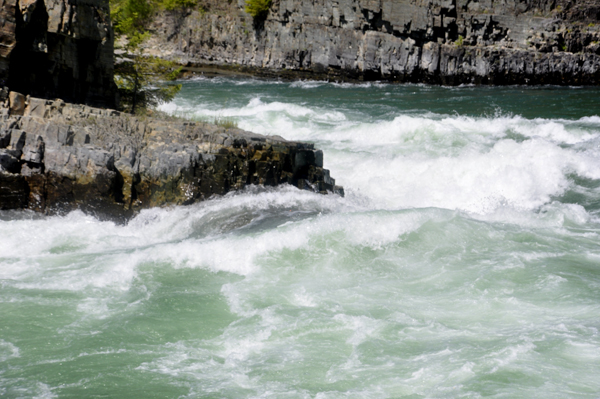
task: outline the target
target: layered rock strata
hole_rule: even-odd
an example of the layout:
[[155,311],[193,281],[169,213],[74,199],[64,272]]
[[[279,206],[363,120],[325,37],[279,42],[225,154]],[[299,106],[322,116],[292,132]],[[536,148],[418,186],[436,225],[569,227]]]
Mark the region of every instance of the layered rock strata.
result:
[[221,66],[235,70],[275,76],[361,80],[383,80],[450,84],[471,83],[506,84],[600,84],[600,5],[594,0],[313,0],[274,0],[265,21],[256,21],[244,12],[244,0],[230,3],[203,0],[201,9],[163,13],[153,22],[154,41],[149,44],[148,50],[176,60],[191,67]]
[[29,209],[51,214],[80,209],[100,217],[125,220],[143,208],[173,204],[188,204],[253,184],[272,185],[289,183],[300,188],[325,193],[329,192],[344,193],[323,167],[323,154],[311,144],[287,141],[280,137],[263,136],[236,129],[228,129],[211,124],[176,120],[139,119],[116,111],[69,104],[62,101],[23,97],[20,93],[11,92],[6,107],[0,109],[0,209]]
[[45,98],[61,98],[66,101],[106,107],[114,107],[116,90],[113,80],[113,34],[111,26],[108,0],[2,0],[0,7],[0,86],[7,86],[10,90]]

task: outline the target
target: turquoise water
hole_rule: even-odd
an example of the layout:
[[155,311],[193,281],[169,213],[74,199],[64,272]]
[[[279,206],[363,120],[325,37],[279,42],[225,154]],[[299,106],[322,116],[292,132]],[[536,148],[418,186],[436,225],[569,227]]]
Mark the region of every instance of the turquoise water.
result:
[[282,82],[230,79],[200,79],[184,82],[182,93],[162,110],[201,119],[232,118],[244,129],[294,140],[312,141],[325,152],[325,166],[346,190],[346,198],[318,195],[288,187],[256,188],[190,206],[147,210],[123,227],[75,212],[63,217],[45,217],[23,212],[0,212],[0,398],[478,398],[596,398],[600,396],[600,132],[599,88],[439,87],[416,85],[339,85],[322,82]]

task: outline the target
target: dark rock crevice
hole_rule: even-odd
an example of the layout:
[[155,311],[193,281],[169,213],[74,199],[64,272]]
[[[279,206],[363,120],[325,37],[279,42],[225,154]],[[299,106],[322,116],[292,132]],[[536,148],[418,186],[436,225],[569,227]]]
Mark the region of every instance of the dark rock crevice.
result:
[[12,89],[20,92],[38,94],[37,92],[45,92],[52,78],[48,69],[46,53],[48,49],[47,32],[48,27],[47,23],[48,17],[43,0],[39,0],[28,5],[17,2],[16,7],[16,25],[15,38],[16,44],[10,56],[10,60],[7,85]]
[[67,0],[5,0],[0,11],[0,63],[0,79],[4,80],[0,86],[6,86],[11,90],[43,98],[61,98],[67,101],[114,108],[116,99],[116,88],[113,81],[113,35],[109,17],[108,1],[102,0],[95,0],[83,2],[71,2]]

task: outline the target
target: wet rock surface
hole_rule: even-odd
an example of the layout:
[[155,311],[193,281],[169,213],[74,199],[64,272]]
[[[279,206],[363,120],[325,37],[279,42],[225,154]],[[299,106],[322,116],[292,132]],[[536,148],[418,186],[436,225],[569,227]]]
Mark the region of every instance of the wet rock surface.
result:
[[227,129],[211,124],[178,120],[141,119],[112,110],[65,103],[61,100],[47,100],[22,96],[11,92],[4,107],[0,108],[0,209],[29,209],[50,214],[61,213],[79,209],[103,218],[125,221],[141,209],[156,206],[188,204],[256,184],[271,186],[285,183],[317,192],[344,194],[323,166],[323,154],[311,144],[287,141],[279,137],[268,137],[236,129]]
[[227,4],[204,0],[202,9],[163,13],[157,17],[152,27],[154,37],[147,47],[149,51],[174,59],[196,71],[202,71],[218,66],[234,72],[273,76],[344,80],[386,80],[403,82],[511,84],[600,84],[600,7],[597,1],[534,0],[316,0],[308,2],[297,0],[274,0],[265,21],[255,21],[244,10],[244,0]]

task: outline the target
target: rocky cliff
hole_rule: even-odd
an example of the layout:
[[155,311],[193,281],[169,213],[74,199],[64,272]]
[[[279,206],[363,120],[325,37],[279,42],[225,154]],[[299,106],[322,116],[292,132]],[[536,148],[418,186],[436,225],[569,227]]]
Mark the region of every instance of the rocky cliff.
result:
[[110,22],[110,14],[107,0],[2,0],[0,7],[0,86],[6,86],[10,90],[45,98],[60,98],[66,101],[101,106],[114,106],[116,92],[113,80],[113,34]]
[[323,153],[307,143],[289,142],[280,137],[267,137],[235,129],[228,129],[211,124],[178,120],[141,119],[112,110],[69,104],[62,101],[34,98],[11,92],[5,107],[0,107],[0,209],[29,209],[51,214],[80,209],[101,217],[125,220],[140,209],[156,206],[188,204],[253,184],[272,185],[288,183],[304,189],[325,193],[329,192],[344,193],[323,167]]
[[199,9],[163,13],[156,18],[152,26],[154,37],[148,49],[192,67],[220,66],[262,74],[336,79],[383,80],[450,84],[469,83],[510,84],[600,84],[600,4],[593,0],[274,0],[265,20],[257,21],[244,12],[244,0],[238,0],[231,3],[203,0]]

